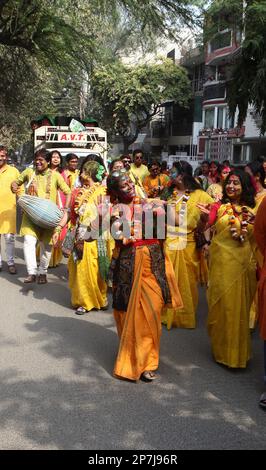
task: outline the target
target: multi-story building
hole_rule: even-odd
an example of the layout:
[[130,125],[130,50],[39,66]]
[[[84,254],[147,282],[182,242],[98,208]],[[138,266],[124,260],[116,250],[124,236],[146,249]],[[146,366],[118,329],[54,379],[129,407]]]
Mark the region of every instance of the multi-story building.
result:
[[228,82],[231,78],[231,71],[236,55],[239,53],[241,45],[241,38],[239,34],[227,29],[217,33],[205,46],[205,81],[203,87],[203,128],[199,131],[198,148],[198,155],[211,160],[219,160],[230,159],[241,160],[241,149],[239,145],[240,138],[244,136],[245,128],[238,128],[236,125],[236,118],[231,118],[229,114],[226,91]]
[[167,56],[187,69],[192,88],[192,98],[188,108],[183,108],[171,101],[164,103],[158,116],[151,122],[150,139],[151,152],[155,155],[170,156],[169,164],[176,158],[189,158],[193,166],[197,166],[197,148],[199,131],[202,127],[202,105],[203,93],[204,71],[204,54],[200,49],[196,48],[186,53],[178,62],[175,57],[174,50],[170,51]]
[[178,48],[171,49],[167,56],[177,64],[186,68],[191,81],[192,93],[192,98],[189,108],[182,108],[172,101],[163,103],[159,112],[131,147],[142,147],[145,152],[159,158],[170,156],[178,158],[186,158],[191,161],[204,159],[221,161],[228,159],[235,163],[247,162],[255,159],[261,155],[266,155],[266,137],[260,135],[260,118],[256,114],[252,106],[249,107],[246,119],[242,126],[238,126],[238,113],[233,118],[229,113],[227,93],[228,85],[232,79],[232,70],[241,50],[242,37],[239,31],[229,28],[220,29],[204,47],[187,49],[180,58]]
[[227,86],[232,77],[232,68],[238,55],[241,53],[241,32],[231,29],[224,29],[216,34],[205,46],[205,81],[203,87],[203,128],[199,131],[198,146],[198,155],[210,160],[216,160],[221,161],[225,159],[229,159],[235,163],[247,162],[256,159],[259,155],[266,154],[266,138],[260,135],[259,126],[259,119],[256,115],[251,105],[249,109],[246,120],[240,128],[237,124],[238,112],[234,117],[230,117],[227,100]]
[[[228,159],[235,163],[247,162],[255,159],[261,155],[266,155],[266,137],[259,135],[260,118],[256,114],[252,106],[249,107],[246,119],[241,128],[237,125],[238,113],[230,117],[227,98],[227,89],[232,76],[232,69],[238,56],[241,52],[241,33],[228,28],[219,31],[205,46],[202,50],[198,48],[186,52],[178,63],[187,69],[191,82],[193,97],[189,109],[183,109],[172,102],[163,104],[160,118],[151,123],[150,145],[153,153],[161,153],[171,155],[186,156],[192,159],[196,156],[200,159],[216,160],[221,161]],[[175,60],[174,54],[171,50],[167,56]]]

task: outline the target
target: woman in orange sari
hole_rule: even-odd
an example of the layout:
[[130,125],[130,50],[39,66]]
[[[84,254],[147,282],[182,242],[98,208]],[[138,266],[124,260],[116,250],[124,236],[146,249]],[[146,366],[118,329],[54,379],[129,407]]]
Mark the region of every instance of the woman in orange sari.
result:
[[263,262],[263,266],[261,271],[258,289],[258,294],[259,318],[259,322],[260,334],[264,342],[264,384],[265,390],[260,399],[259,404],[262,408],[266,409],[266,198],[264,198],[259,207],[255,220],[254,228],[254,232],[255,238],[264,261]]
[[[154,220],[161,216],[165,225],[164,211],[162,201],[146,203],[135,197],[135,186],[127,174],[120,172],[114,172],[108,178],[107,183],[108,191],[113,200],[117,200],[120,204],[114,207],[112,211],[112,233],[116,240],[116,247],[111,269],[113,288],[113,299],[114,315],[120,340],[119,349],[114,369],[114,376],[134,381],[141,379],[149,382],[157,378],[155,373],[159,364],[159,353],[161,329],[161,312],[165,303],[171,303],[175,308],[180,307],[182,303],[170,261],[164,256],[162,247],[152,225],[152,234],[141,233],[147,212]],[[121,211],[125,213],[123,232],[120,217]]]

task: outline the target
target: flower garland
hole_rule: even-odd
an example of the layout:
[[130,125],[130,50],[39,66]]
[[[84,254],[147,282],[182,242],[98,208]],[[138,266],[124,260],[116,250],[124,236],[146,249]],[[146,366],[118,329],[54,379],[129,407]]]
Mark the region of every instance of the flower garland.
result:
[[[243,243],[247,240],[248,230],[248,225],[249,211],[247,207],[246,206],[242,206],[240,212],[236,210],[236,209],[232,204],[228,203],[226,209],[226,213],[229,217],[229,225],[232,238],[236,241],[240,241],[238,242]],[[240,230],[236,227],[236,223],[238,219],[240,226]],[[242,219],[241,221],[240,217],[241,215]]]
[[96,190],[101,184],[99,183],[94,183],[94,185],[88,188],[82,187],[78,192],[75,199],[74,208],[75,213],[79,215],[83,215],[87,203],[89,199],[94,193]]

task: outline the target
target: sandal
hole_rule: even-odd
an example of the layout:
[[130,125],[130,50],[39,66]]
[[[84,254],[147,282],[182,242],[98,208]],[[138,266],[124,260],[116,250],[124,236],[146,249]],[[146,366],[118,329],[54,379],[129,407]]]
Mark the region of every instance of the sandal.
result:
[[25,278],[23,282],[27,284],[28,283],[35,283],[36,281],[36,275],[30,275],[26,278]]
[[156,379],[157,377],[154,371],[144,371],[141,376],[141,380],[145,381],[146,382],[150,382]]
[[76,314],[79,315],[83,315],[88,312],[84,307],[78,307],[75,311]]
[[14,264],[10,265],[9,264],[8,269],[9,273],[12,274],[12,275],[17,273],[17,270]]
[[262,394],[260,398],[259,405],[259,406],[263,408],[264,409],[266,409],[266,392],[265,392],[263,393]]
[[46,284],[47,282],[47,278],[46,274],[41,274],[38,276],[37,283],[40,284]]

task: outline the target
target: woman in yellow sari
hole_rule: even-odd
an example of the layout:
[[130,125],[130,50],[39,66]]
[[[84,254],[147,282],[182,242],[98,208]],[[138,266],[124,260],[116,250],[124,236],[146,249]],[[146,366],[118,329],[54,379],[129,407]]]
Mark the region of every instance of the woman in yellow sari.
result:
[[[225,180],[222,204],[217,211],[214,236],[211,243],[210,255],[209,285],[207,294],[209,311],[208,316],[208,332],[211,340],[212,350],[215,361],[232,368],[245,368],[250,356],[250,343],[249,314],[256,290],[256,264],[253,252],[252,241],[255,201],[255,192],[248,174],[240,170],[233,170]],[[202,211],[201,222],[201,228],[205,230],[209,215],[209,206],[198,205]]]
[[76,314],[81,315],[93,309],[107,309],[107,287],[104,269],[109,264],[106,247],[106,243],[102,235],[97,239],[89,237],[89,232],[93,227],[98,216],[98,212],[97,207],[101,199],[106,194],[106,188],[101,185],[102,177],[105,169],[96,162],[87,162],[83,167],[80,179],[83,187],[74,189],[72,194],[71,207],[71,220],[72,228],[75,227],[76,231],[73,249],[69,259],[68,267],[69,273],[69,285],[71,292],[71,303],[76,309]]
[[[176,226],[173,232],[168,231],[168,235],[165,242],[165,250],[172,263],[180,292],[183,302],[183,308],[174,309],[169,307],[165,308],[162,314],[162,322],[166,325],[169,330],[171,327],[188,328],[195,328],[196,324],[196,311],[198,303],[198,284],[202,278],[207,282],[207,267],[201,251],[196,245],[195,231],[200,217],[200,211],[197,207],[197,203],[211,203],[215,201],[205,192],[192,176],[192,167],[186,161],[180,161],[175,164],[170,173],[170,186],[168,190],[163,192],[161,197],[171,203],[175,205],[176,215]],[[182,212],[186,213],[187,217],[182,220]]]
[[[107,181],[108,191],[113,200],[117,200],[120,204],[114,207],[112,214],[112,232],[116,239],[116,247],[112,262],[113,303],[115,319],[120,340],[119,349],[114,369],[114,376],[134,381],[141,379],[149,382],[157,378],[155,373],[159,364],[159,353],[161,329],[161,312],[164,304],[170,302],[175,307],[181,306],[182,303],[173,271],[170,261],[164,256],[162,247],[153,224],[149,223],[152,233],[148,235],[145,229],[145,219],[150,216],[156,219],[160,213],[163,217],[163,224],[165,224],[165,213],[161,201],[147,203],[135,197],[135,189],[134,184],[126,173],[116,172],[109,176]],[[120,219],[121,209],[126,217],[122,228]]]

